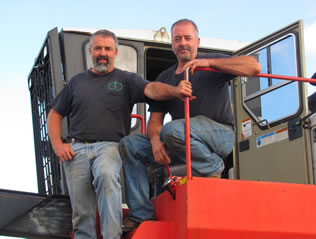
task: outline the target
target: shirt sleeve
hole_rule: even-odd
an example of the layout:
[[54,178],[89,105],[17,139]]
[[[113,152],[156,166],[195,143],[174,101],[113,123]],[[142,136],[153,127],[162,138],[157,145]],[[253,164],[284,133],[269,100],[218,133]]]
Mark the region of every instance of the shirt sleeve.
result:
[[60,115],[64,117],[68,115],[70,112],[71,104],[72,100],[72,95],[70,90],[71,86],[71,80],[60,92],[50,103],[49,106],[57,111]]
[[[236,75],[224,73],[222,72],[217,72],[216,75],[217,75],[216,78],[219,82],[220,84],[224,84],[229,81],[237,77]],[[225,54],[221,53],[208,53],[204,54],[199,54],[197,58],[200,59],[218,58],[232,58],[232,56],[230,55]]]
[[[166,101],[160,101],[154,100],[150,100],[149,104],[149,108],[148,111],[151,112],[161,112],[165,113],[166,111],[164,105]],[[164,78],[165,80],[164,72],[160,74],[159,75],[155,81],[156,82],[160,82],[164,83],[163,80]]]
[[148,99],[144,94],[144,90],[149,81],[142,78],[142,77],[135,73],[132,73],[130,77],[129,76],[130,92],[131,100],[133,104],[143,102],[147,102],[148,100]]

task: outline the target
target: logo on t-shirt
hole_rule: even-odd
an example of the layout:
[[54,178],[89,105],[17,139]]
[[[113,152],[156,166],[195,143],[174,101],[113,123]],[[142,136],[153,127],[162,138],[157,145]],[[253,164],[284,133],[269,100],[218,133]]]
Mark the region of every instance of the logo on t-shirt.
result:
[[119,82],[117,81],[113,81],[115,82],[110,82],[112,83],[108,84],[107,88],[111,91],[115,91],[117,92],[122,90],[123,89],[123,85]]

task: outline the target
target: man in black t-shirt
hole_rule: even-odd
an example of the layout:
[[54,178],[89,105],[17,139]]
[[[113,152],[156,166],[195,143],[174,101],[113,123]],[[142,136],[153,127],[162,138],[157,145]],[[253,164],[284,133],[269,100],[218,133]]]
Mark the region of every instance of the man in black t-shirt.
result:
[[[232,57],[221,54],[207,54],[199,57],[197,52],[200,41],[196,25],[192,20],[182,19],[173,24],[171,31],[172,49],[178,60],[176,65],[166,70],[159,75],[156,82],[162,82],[175,86],[184,78],[184,70],[191,66],[191,74],[190,81],[192,85],[194,99],[190,103],[190,133],[192,168],[200,174],[211,177],[219,177],[224,168],[223,158],[227,156],[232,150],[234,142],[234,120],[231,108],[228,87],[228,82],[236,76],[252,76],[258,74],[261,68],[258,62],[251,56]],[[153,103],[150,107],[151,115],[148,124],[147,135],[131,135],[123,138],[120,143],[120,151],[123,161],[124,174],[127,204],[130,210],[127,218],[123,223],[123,230],[128,231],[137,227],[142,221],[154,219],[154,209],[149,197],[149,189],[146,165],[153,164],[166,165],[173,161],[185,162],[185,149],[184,104],[175,98],[166,101]],[[201,71],[193,74],[195,67],[211,67],[221,72],[211,72]],[[171,113],[172,121],[163,126],[163,121],[165,113]]]
[[[50,104],[51,108],[48,117],[48,133],[55,153],[63,163],[73,212],[72,219],[75,238],[96,238],[96,209],[99,209],[102,237],[108,239],[119,239],[121,235],[122,212],[121,203],[120,169],[122,164],[118,149],[118,143],[121,138],[129,134],[130,126],[130,117],[133,105],[138,102],[145,102],[146,97],[156,100],[164,100],[176,97],[182,99],[186,96],[191,96],[192,91],[190,83],[183,81],[176,87],[161,83],[146,81],[136,74],[114,68],[114,61],[118,51],[118,42],[116,37],[112,32],[105,30],[99,30],[91,36],[89,49],[94,65],[92,69],[74,76],[70,81]],[[68,115],[69,124],[68,129],[68,135],[64,143],[61,138],[61,120]]]

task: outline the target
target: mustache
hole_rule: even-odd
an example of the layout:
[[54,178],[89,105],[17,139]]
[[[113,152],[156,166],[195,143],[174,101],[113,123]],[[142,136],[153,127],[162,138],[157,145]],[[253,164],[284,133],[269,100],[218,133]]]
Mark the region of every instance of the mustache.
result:
[[98,56],[96,59],[97,63],[99,60],[106,60],[108,63],[109,59],[107,56]]
[[186,50],[191,51],[191,48],[187,46],[180,46],[177,51],[178,51],[178,52],[182,50]]

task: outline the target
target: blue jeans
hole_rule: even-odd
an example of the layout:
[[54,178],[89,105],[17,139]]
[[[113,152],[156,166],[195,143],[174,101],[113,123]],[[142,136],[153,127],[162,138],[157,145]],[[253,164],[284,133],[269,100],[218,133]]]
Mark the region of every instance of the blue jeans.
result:
[[[156,164],[153,155],[151,145],[146,135],[130,135],[123,138],[120,142],[120,151],[123,163],[126,198],[127,204],[130,210],[128,217],[132,220],[139,222],[146,220],[150,220],[154,218],[154,209],[149,197],[149,186],[146,166],[150,164]],[[233,148],[235,138],[234,131],[231,126],[220,124],[204,116],[190,117],[191,153],[191,165],[194,170],[201,174],[210,176],[220,174],[224,168],[223,158],[229,155]],[[186,158],[185,139],[185,134],[184,119],[178,119],[170,122],[163,126],[160,136],[166,147],[171,159],[185,163]]]
[[119,239],[121,235],[122,211],[120,176],[120,171],[122,164],[121,158],[118,151],[118,142],[100,142],[91,144],[77,143],[70,144],[75,153],[75,157],[70,161],[64,161],[64,166],[68,189],[73,211],[72,219],[74,234],[76,239],[87,238],[96,238],[96,214],[97,206],[100,216],[100,221],[103,238],[112,239]]

